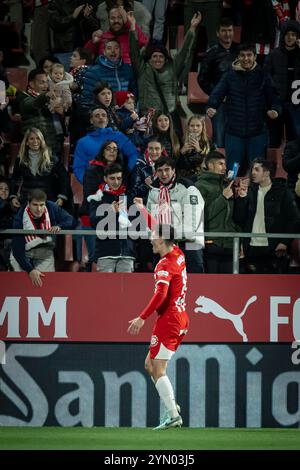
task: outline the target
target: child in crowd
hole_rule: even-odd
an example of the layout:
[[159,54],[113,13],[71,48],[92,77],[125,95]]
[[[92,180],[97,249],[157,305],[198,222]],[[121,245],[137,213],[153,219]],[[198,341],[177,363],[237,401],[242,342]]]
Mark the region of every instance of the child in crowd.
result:
[[189,179],[194,182],[197,181],[197,177],[201,172],[204,159],[210,150],[214,150],[215,147],[211,145],[208,137],[205,120],[205,116],[199,115],[192,115],[188,121],[185,133],[184,145],[181,149],[179,158],[177,164],[177,168],[179,171],[180,175]]
[[125,91],[115,91],[115,97],[117,105],[117,112],[119,119],[119,129],[128,136],[135,146],[142,151],[145,150],[148,138],[151,133],[152,125],[152,117],[154,113],[154,109],[150,109],[147,115],[140,118],[136,109],[136,103],[135,96],[131,92]]
[[173,122],[172,118],[170,114],[166,114],[160,111],[157,111],[154,116],[153,121],[153,136],[157,137],[159,141],[165,149],[170,157],[178,159],[180,152],[180,142],[177,135],[174,130]]
[[49,109],[52,113],[64,111],[68,111],[72,104],[72,96],[70,87],[73,81],[73,76],[69,73],[65,71],[63,64],[55,63],[51,66],[51,71],[48,77],[50,91],[55,91],[56,98],[50,100],[49,105]]
[[109,127],[115,130],[119,130],[119,126],[120,122],[114,105],[114,94],[111,86],[108,82],[100,81],[97,85],[93,92],[94,94],[94,98],[95,104],[102,104],[105,109],[107,113],[108,119],[108,123],[107,127]]
[[81,96],[86,73],[90,68],[93,62],[92,54],[89,49],[78,47],[73,52],[70,62],[71,67],[70,72],[73,78],[73,82],[70,86],[72,93],[72,111],[70,114],[69,127],[68,127],[70,138],[70,149],[72,154],[73,154],[77,141],[86,134],[86,132],[90,125],[88,113],[88,110],[82,107],[81,102]]
[[73,100],[77,101],[78,97],[81,93],[85,74],[88,69],[93,63],[92,52],[88,49],[77,47],[73,52],[70,62],[71,67],[70,70],[70,74],[73,78],[73,81],[70,86],[72,93]]

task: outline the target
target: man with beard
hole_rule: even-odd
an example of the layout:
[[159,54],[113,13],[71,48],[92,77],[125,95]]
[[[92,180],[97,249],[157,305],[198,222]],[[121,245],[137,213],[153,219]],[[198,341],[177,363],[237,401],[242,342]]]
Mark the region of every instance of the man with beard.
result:
[[[131,61],[129,51],[129,35],[130,25],[127,19],[127,15],[125,10],[124,7],[114,8],[109,11],[109,30],[104,33],[101,29],[93,32],[92,39],[85,44],[85,48],[90,49],[96,57],[104,53],[105,45],[108,40],[115,39],[119,42],[121,49],[121,56],[124,63],[131,64]],[[148,42],[148,38],[137,25],[136,27],[137,39],[139,48],[146,46]]]

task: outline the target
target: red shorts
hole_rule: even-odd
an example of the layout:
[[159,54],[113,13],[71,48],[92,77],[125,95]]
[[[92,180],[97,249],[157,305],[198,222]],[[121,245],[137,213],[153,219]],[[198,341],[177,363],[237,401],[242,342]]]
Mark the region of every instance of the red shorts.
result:
[[151,337],[150,348],[150,359],[162,359],[169,360],[178,348],[188,330],[189,322],[186,312],[176,313],[170,313],[166,312],[162,315],[158,315]]

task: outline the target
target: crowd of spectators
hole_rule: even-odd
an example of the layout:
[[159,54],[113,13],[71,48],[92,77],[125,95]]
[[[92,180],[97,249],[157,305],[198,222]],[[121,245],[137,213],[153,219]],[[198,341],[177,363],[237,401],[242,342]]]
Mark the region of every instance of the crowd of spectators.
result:
[[[72,270],[115,272],[152,271],[155,260],[147,237],[130,237],[130,231],[149,231],[148,212],[158,222],[174,226],[179,245],[186,255],[188,273],[232,273],[233,238],[207,236],[204,240],[203,232],[281,233],[279,239],[255,237],[240,240],[241,273],[289,273],[289,256],[292,240],[284,238],[284,233],[300,233],[300,1],[254,0],[241,1],[199,0],[142,1],[124,0],[91,0],[87,3],[75,0],[22,0],[22,16],[18,20],[21,42],[25,42],[22,21],[31,23],[30,57],[35,66],[29,68],[26,89],[19,89],[10,84],[7,72],[13,52],[0,36],[0,77],[7,92],[1,92],[0,111],[0,228],[46,229],[49,236],[0,236],[0,270],[27,271],[34,285],[42,286],[43,271],[54,271],[65,254],[58,247],[56,234],[64,228],[85,230],[87,235],[72,237],[73,259]],[[190,70],[196,65],[199,85],[209,97],[205,109],[184,118],[180,98]],[[269,147],[280,147],[286,178],[278,177],[273,163],[266,158]],[[175,16],[183,21],[184,39],[176,51],[172,48],[170,32]],[[7,2],[0,2],[0,20],[9,33],[12,18]],[[117,231],[117,236],[89,235],[90,230]],[[79,205],[73,195],[74,180],[83,193]],[[241,43],[233,41],[235,28],[241,31]],[[10,149],[17,146],[17,156],[12,159]]]

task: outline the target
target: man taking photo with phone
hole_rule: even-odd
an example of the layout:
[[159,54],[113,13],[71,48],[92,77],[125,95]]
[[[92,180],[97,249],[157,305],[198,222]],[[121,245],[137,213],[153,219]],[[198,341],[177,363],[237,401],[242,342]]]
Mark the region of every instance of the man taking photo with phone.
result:
[[[234,179],[229,180],[226,176],[226,163],[225,156],[221,153],[217,151],[211,151],[205,158],[205,163],[206,169],[200,175],[195,185],[200,192],[205,202],[204,209],[204,228],[205,232],[239,232],[238,228],[233,219],[234,193]],[[210,239],[205,238],[204,260],[206,273],[232,273],[233,242],[233,238],[220,238]]]

